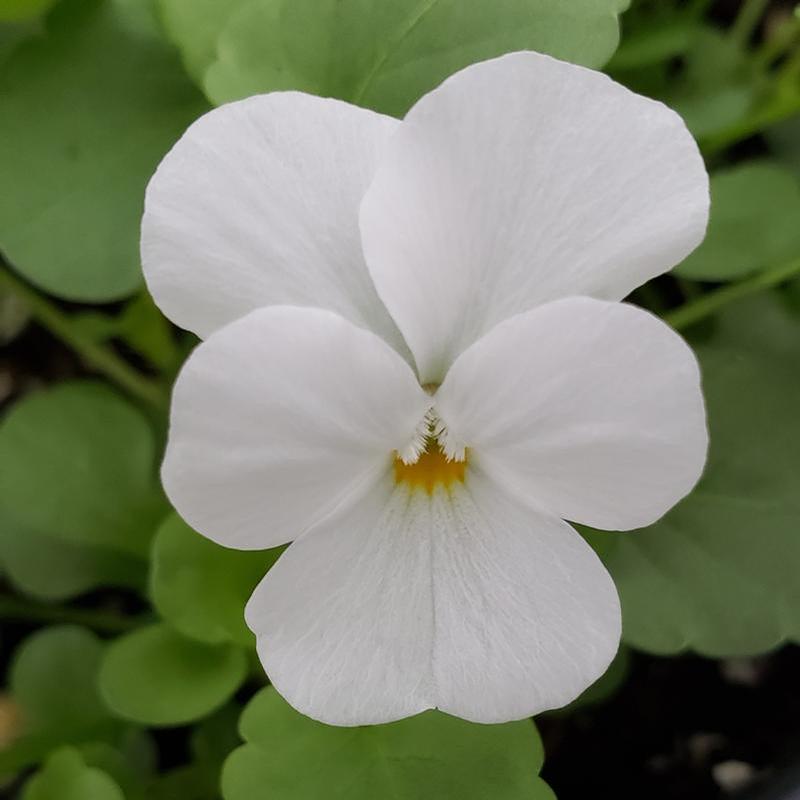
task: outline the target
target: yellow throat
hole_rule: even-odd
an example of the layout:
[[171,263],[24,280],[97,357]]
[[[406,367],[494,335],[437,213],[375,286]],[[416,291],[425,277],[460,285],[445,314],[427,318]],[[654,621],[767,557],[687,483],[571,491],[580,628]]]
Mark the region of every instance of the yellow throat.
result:
[[405,484],[412,490],[424,490],[427,494],[432,495],[438,486],[449,491],[455,483],[464,483],[467,460],[448,460],[435,440],[430,438],[426,449],[414,464],[406,464],[396,456],[394,462],[394,476],[397,484]]

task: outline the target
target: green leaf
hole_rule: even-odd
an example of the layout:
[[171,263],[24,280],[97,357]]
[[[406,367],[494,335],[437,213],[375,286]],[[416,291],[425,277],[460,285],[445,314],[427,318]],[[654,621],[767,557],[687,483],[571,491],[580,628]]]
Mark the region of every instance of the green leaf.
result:
[[742,277],[757,270],[777,265],[800,253],[800,182],[778,163],[751,162],[713,173],[711,180],[711,217],[705,241],[674,271],[680,276],[702,280],[725,281]]
[[100,674],[100,690],[107,704],[123,718],[150,725],[178,725],[201,718],[223,704],[241,684],[246,675],[246,659],[244,650],[228,645],[207,645],[185,638],[165,625],[157,624],[140,629],[118,639],[109,647],[102,664]]
[[87,766],[78,751],[67,747],[56,751],[48,760],[43,769],[27,783],[22,794],[22,800],[125,800],[121,790],[111,777],[99,769]]
[[144,586],[146,577],[144,561],[107,549],[81,545],[42,534],[18,524],[0,512],[0,556],[8,579],[21,592],[44,601],[64,601],[101,586],[121,586],[139,589]]
[[206,109],[201,97],[185,76],[176,55],[155,34],[145,16],[147,4],[108,0],[62,0],[48,17],[46,35],[33,37],[15,50],[0,70],[0,105],[3,109],[0,143],[0,169],[6,184],[15,188],[0,195],[0,248],[21,273],[45,290],[68,299],[101,302],[130,295],[141,283],[138,251],[139,227],[145,185],[161,157],[192,120]]
[[104,385],[93,382],[72,382],[26,396],[12,408],[0,427],[0,506],[24,528],[81,545],[91,545],[135,555],[145,555],[156,527],[166,511],[166,504],[156,481],[156,444],[149,424],[137,409]]
[[77,626],[63,625],[43,629],[29,636],[16,651],[10,674],[11,693],[22,709],[27,733],[49,732],[68,739],[77,733],[84,734],[110,720],[110,715],[97,690],[97,674],[105,645],[90,631]]
[[188,72],[201,86],[206,69],[215,61],[217,39],[227,20],[250,0],[157,0],[164,26],[169,37],[180,49]]
[[784,640],[800,641],[800,583],[797,579],[797,565],[800,561],[800,497],[797,466],[800,449],[800,320],[790,317],[773,292],[742,301],[721,315],[714,337],[696,347],[702,370],[710,426],[710,453],[706,473],[693,493],[658,523],[639,532],[605,535],[616,540],[604,559],[618,587],[623,605],[623,640],[637,648],[659,654],[670,654],[688,648],[713,657],[761,653]]
[[276,800],[315,798],[358,800],[390,797],[396,800],[427,798],[462,800],[503,800],[552,800],[552,792],[538,776],[544,754],[535,726],[528,720],[497,725],[477,725],[433,711],[387,725],[350,728],[330,727],[303,716],[291,708],[271,687],[260,691],[244,710],[239,728],[246,743],[230,756],[223,769],[222,787],[225,800],[250,800],[264,795]]
[[151,593],[154,604],[162,616],[178,631],[188,637],[210,643],[233,641],[251,647],[255,640],[243,619],[244,607],[257,584],[276,560],[282,550],[278,548],[264,552],[247,552],[226,549],[204,538],[173,513],[162,525],[155,538],[152,558]]
[[401,116],[418,99],[452,73],[472,63],[517,50],[535,50],[586,65],[600,66],[611,56],[618,42],[618,0],[476,0],[468,3],[458,0],[260,0],[246,4],[229,20],[218,41],[218,59],[206,72],[206,94],[217,104],[268,90],[293,89],[342,99],[389,114]]

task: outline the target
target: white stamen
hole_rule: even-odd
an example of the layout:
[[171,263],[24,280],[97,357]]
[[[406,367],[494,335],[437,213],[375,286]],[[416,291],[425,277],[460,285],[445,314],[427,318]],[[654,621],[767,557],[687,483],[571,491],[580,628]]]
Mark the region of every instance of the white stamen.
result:
[[465,457],[465,445],[450,434],[446,425],[437,412],[435,406],[431,406],[417,427],[413,439],[405,448],[398,452],[399,457],[402,462],[408,465],[416,463],[425,451],[431,438],[435,440],[448,460],[464,461]]

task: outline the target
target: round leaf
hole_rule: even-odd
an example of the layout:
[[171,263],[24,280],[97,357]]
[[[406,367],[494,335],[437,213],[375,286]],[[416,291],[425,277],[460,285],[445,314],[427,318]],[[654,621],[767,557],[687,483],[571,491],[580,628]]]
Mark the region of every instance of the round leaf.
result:
[[48,760],[43,769],[27,783],[22,794],[22,800],[124,800],[123,793],[110,776],[96,768],[87,766],[78,752],[72,748],[62,748],[54,753]]
[[217,103],[273,90],[292,89],[339,98],[392,115],[402,116],[416,100],[454,72],[470,64],[516,50],[535,50],[589,66],[600,66],[611,56],[618,42],[618,0],[476,0],[466,3],[460,0],[257,0],[242,7],[229,21],[218,41],[218,59],[208,70],[205,83],[208,96]]
[[244,650],[228,645],[208,645],[184,638],[165,625],[158,624],[143,628],[118,639],[109,647],[102,664],[100,675],[100,690],[108,705],[123,718],[151,725],[178,725],[201,718],[223,704],[241,684],[246,674],[246,659]]
[[121,0],[62,0],[48,16],[46,36],[35,36],[14,51],[0,72],[0,104],[3,110],[0,144],[0,172],[13,191],[0,192],[0,248],[21,273],[44,289],[67,299],[99,302],[119,298],[133,292],[141,282],[138,247],[143,191],[156,165],[187,125],[206,108],[200,95],[185,76],[175,53],[143,21],[144,12]]
[[211,643],[232,641],[251,646],[255,641],[244,621],[243,613],[245,605],[255,587],[278,557],[280,549],[263,552],[247,552],[226,549],[206,539],[194,531],[176,515],[171,515],[159,529],[154,544],[152,563],[151,592],[154,604],[164,618],[177,630],[188,637]]
[[711,180],[711,213],[708,231],[704,241],[675,271],[678,275],[699,280],[728,281],[758,270],[776,265],[800,253],[800,183],[790,172],[779,165],[766,162],[750,162],[713,174]]
[[14,406],[0,427],[0,504],[11,518],[26,528],[77,544],[92,545],[131,554],[146,555],[155,528],[165,512],[166,506],[155,477],[156,447],[152,430],[139,411],[104,385],[92,382],[61,383],[55,388],[28,395]]
[[65,625],[42,629],[25,640],[17,650],[11,667],[10,684],[12,694],[21,707],[27,732],[48,732],[67,737],[74,733],[86,733],[109,720],[110,716],[97,691],[97,676],[104,645],[92,632],[76,626]]
[[761,653],[786,639],[800,641],[800,584],[797,579],[797,566],[800,561],[800,496],[797,467],[800,450],[800,321],[788,316],[774,295],[764,295],[733,306],[721,316],[715,336],[696,348],[703,374],[710,429],[710,455],[705,475],[694,492],[654,526],[634,533],[606,534],[615,544],[602,556],[617,585],[623,606],[623,639],[636,648],[659,654],[670,654],[688,648],[713,657]]
[[533,723],[529,720],[496,725],[477,725],[432,711],[388,725],[348,728],[326,726],[297,713],[270,687],[256,694],[243,713],[239,729],[247,743],[235,751],[224,764],[222,784],[225,800],[246,800],[267,795],[274,800],[293,800],[300,797],[357,800],[390,797],[396,800],[416,800],[421,797],[460,800],[513,798],[517,800],[553,800],[552,792],[538,776],[543,760],[542,746]]

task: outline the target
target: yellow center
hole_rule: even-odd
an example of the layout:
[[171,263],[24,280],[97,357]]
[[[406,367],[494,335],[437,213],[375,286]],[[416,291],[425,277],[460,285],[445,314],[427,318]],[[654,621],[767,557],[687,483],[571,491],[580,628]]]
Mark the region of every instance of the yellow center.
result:
[[394,463],[395,483],[405,483],[411,489],[421,489],[431,495],[438,486],[448,490],[457,482],[464,483],[466,460],[448,460],[436,441],[429,441],[427,448],[415,464],[406,464],[396,456]]

